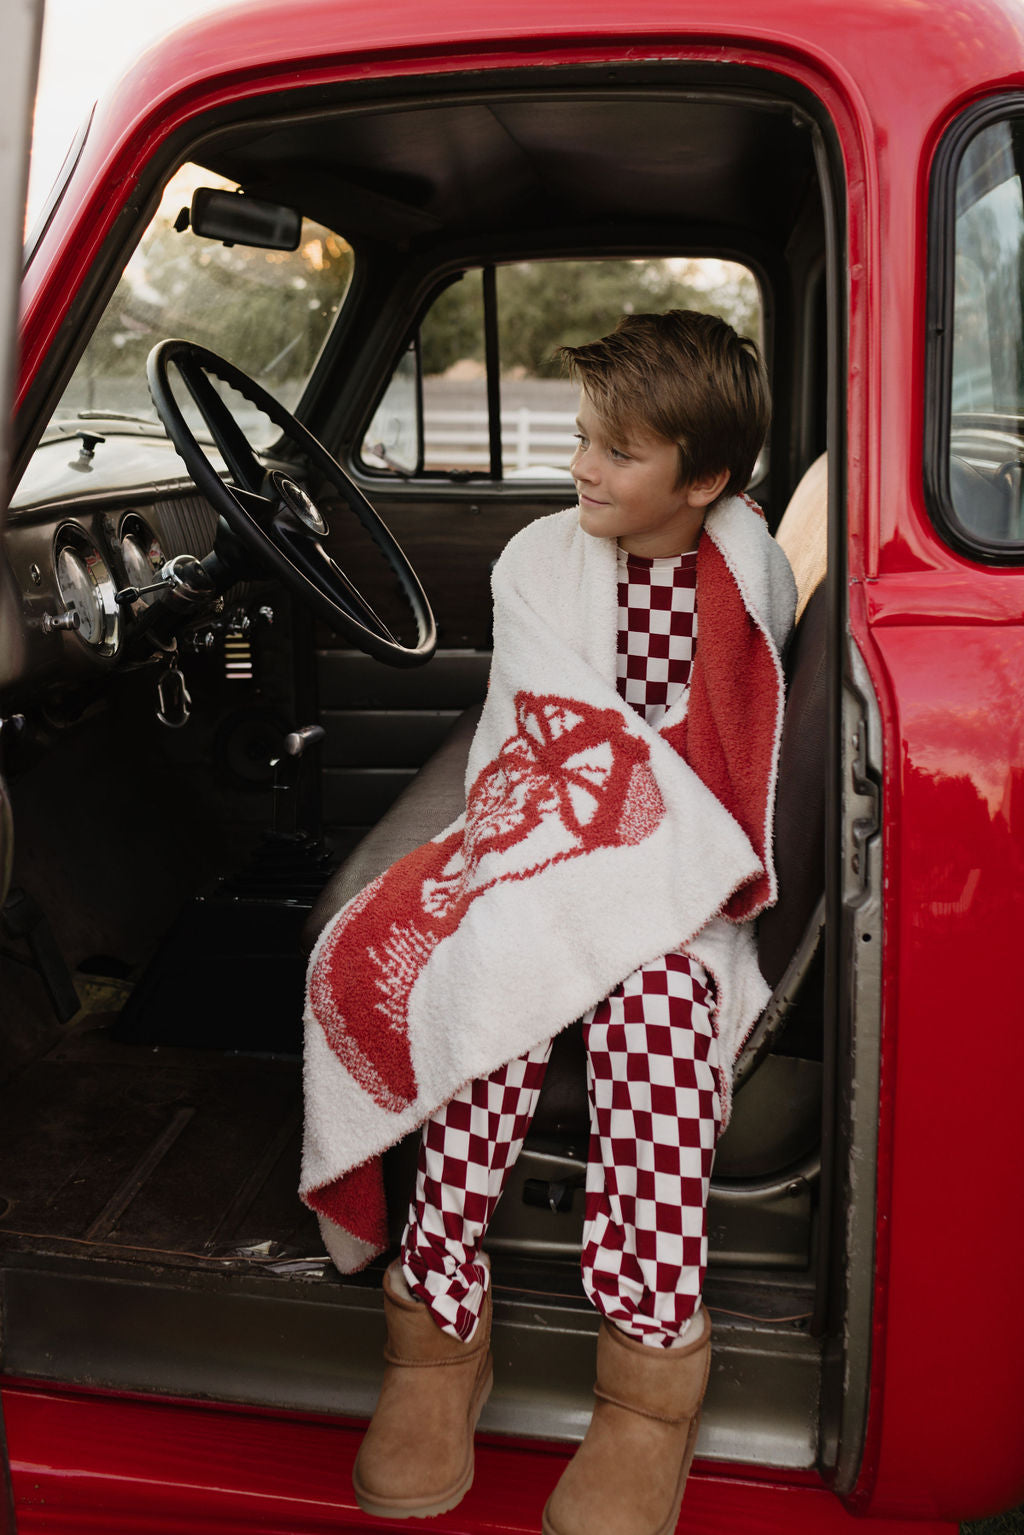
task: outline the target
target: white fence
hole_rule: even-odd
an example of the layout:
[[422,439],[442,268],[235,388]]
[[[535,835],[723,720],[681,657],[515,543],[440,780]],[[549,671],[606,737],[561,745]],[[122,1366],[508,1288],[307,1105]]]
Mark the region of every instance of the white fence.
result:
[[[568,411],[538,411],[525,407],[501,411],[501,426],[503,473],[510,474],[536,471],[542,468],[566,473],[574,447],[575,417]],[[428,469],[488,467],[490,460],[487,410],[449,410],[428,408],[424,415],[425,465]]]

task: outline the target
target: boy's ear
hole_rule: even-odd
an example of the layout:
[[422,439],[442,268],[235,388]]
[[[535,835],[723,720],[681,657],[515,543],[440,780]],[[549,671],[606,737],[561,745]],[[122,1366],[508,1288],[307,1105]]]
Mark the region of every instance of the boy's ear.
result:
[[708,508],[721,494],[729,480],[729,471],[725,469],[699,477],[690,482],[687,488],[687,494],[690,505],[695,508]]

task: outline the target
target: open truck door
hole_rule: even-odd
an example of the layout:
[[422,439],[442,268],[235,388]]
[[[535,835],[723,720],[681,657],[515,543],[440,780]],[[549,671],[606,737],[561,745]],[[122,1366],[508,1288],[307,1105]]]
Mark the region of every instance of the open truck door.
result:
[[[33,110],[38,69],[44,0],[8,0],[4,8],[5,45],[0,63],[0,283],[0,410],[4,427],[0,439],[0,483],[3,487],[0,505],[0,531],[6,514],[9,495],[10,441],[10,408],[15,380],[18,288],[22,262],[24,219]],[[0,753],[0,899],[7,895],[13,851],[13,826]],[[9,625],[18,623],[19,603],[12,588],[5,554],[0,553],[0,651],[13,642]]]
[[[10,436],[10,408],[15,380],[18,284],[21,270],[24,216],[33,108],[37,78],[44,0],[9,0],[4,9],[5,46],[0,63],[0,303],[0,419],[4,424],[0,439],[0,531],[6,514],[9,494]],[[13,823],[0,755],[0,901],[7,895],[13,855]],[[10,624],[18,625],[19,603],[12,585],[5,555],[0,551],[0,651],[11,642]],[[0,1414],[0,1451],[2,1455],[3,1486],[0,1501],[0,1535],[14,1534],[15,1523],[3,1418]],[[4,724],[0,719],[0,751]]]

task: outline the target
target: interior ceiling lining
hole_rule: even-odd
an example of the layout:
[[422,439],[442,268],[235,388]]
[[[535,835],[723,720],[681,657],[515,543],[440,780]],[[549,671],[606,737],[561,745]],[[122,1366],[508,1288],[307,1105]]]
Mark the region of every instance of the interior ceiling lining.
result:
[[813,170],[811,136],[794,116],[759,102],[580,95],[440,103],[328,115],[245,132],[234,130],[203,156],[206,163],[245,186],[293,203],[341,233],[368,233],[397,242],[439,230],[448,234],[522,229],[555,219],[559,224],[602,225],[624,221],[751,229],[762,240],[782,235],[793,223]]

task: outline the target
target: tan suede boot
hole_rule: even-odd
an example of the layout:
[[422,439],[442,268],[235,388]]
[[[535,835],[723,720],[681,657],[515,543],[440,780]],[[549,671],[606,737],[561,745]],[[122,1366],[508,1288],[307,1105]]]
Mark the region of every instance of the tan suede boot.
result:
[[673,1535],[693,1454],[710,1363],[710,1321],[702,1307],[703,1335],[675,1350],[656,1349],[636,1341],[603,1319],[598,1337],[596,1403],[586,1437],[563,1474],[543,1513],[543,1535]]
[[492,1361],[490,1352],[491,1294],[489,1286],[478,1326],[470,1343],[459,1342],[436,1325],[426,1305],[411,1296],[397,1260],[385,1273],[383,1289],[387,1336],[385,1355],[387,1366],[377,1406],[353,1467],[353,1486],[360,1508],[381,1518],[424,1517],[441,1514],[456,1506],[472,1484],[474,1469],[473,1439],[476,1423],[492,1386]]

